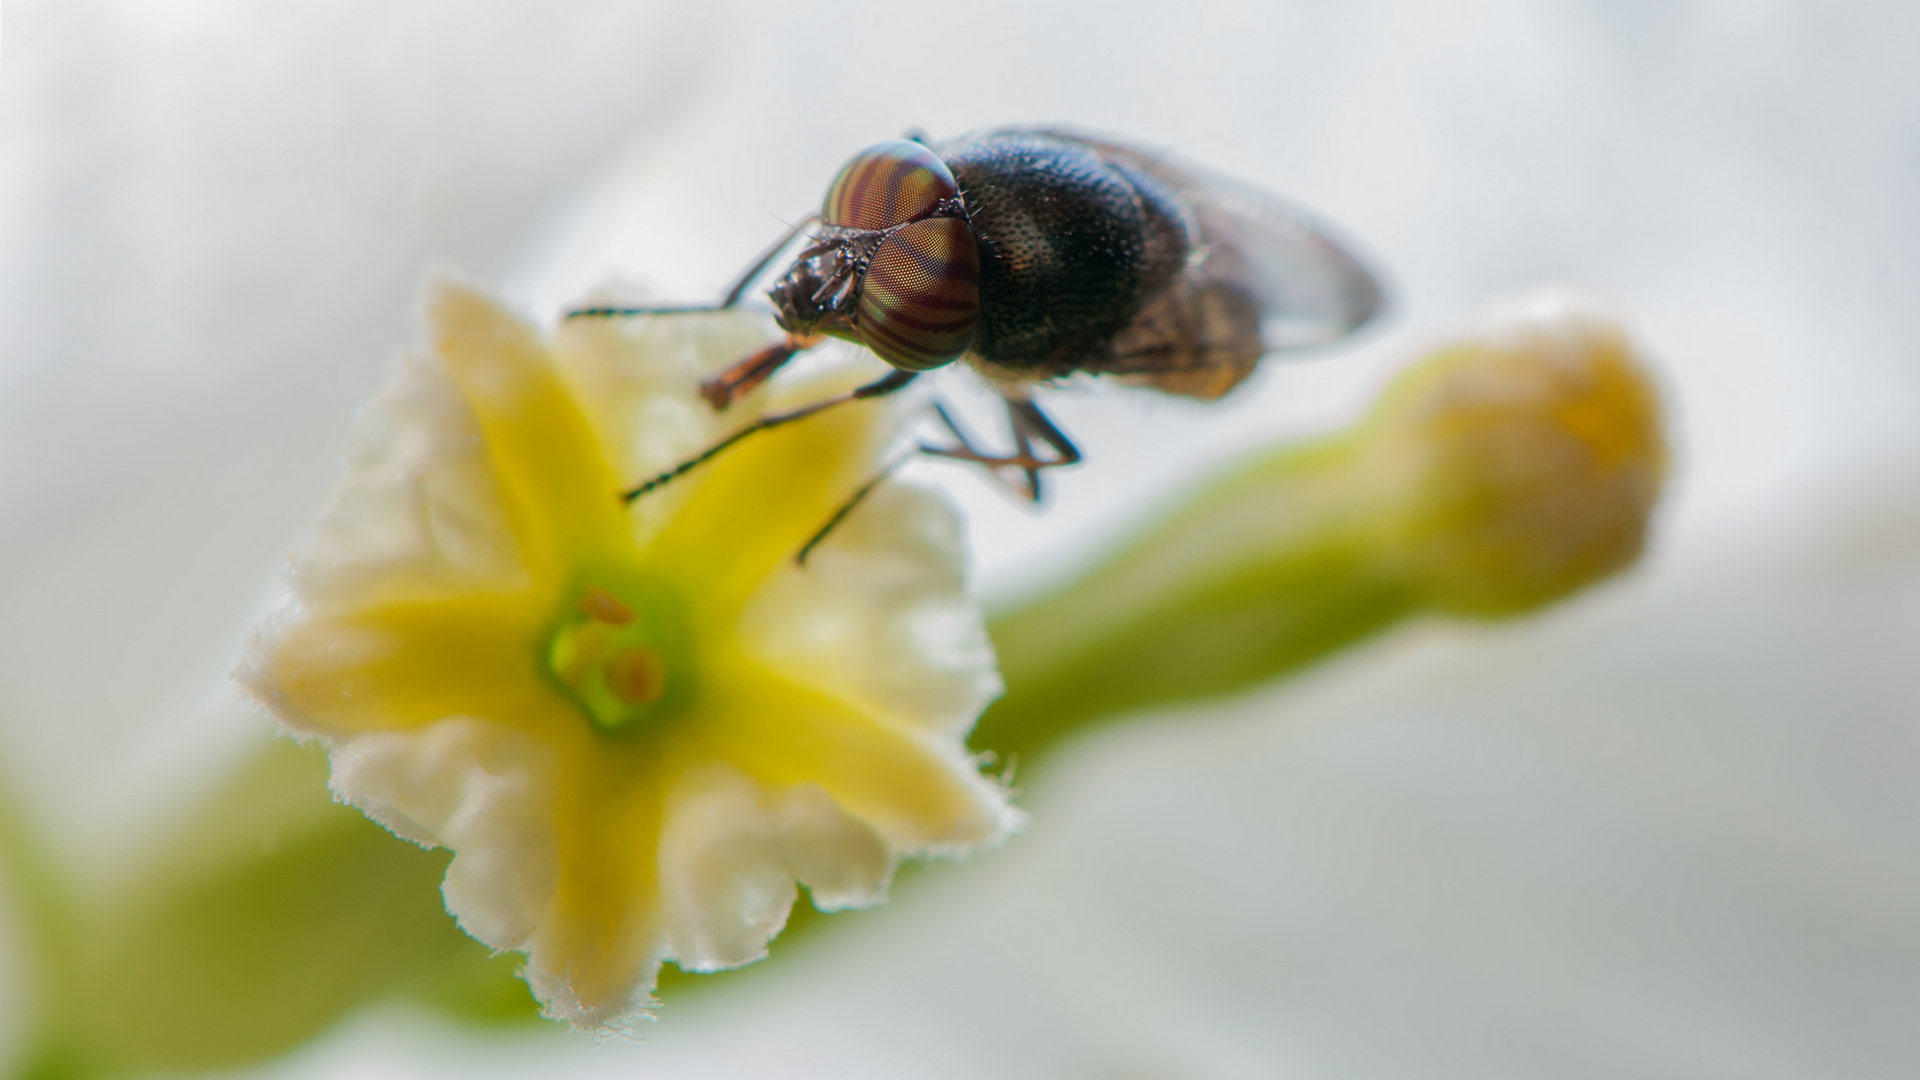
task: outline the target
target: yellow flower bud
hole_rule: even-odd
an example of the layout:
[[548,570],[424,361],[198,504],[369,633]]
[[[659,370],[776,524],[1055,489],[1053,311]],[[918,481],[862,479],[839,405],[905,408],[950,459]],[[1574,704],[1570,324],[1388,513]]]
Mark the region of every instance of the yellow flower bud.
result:
[[1385,479],[1402,506],[1382,540],[1387,556],[1406,558],[1432,606],[1459,614],[1491,615],[1525,610],[1591,583],[1634,561],[1644,545],[1648,520],[1661,488],[1668,458],[1659,404],[1634,344],[1602,305],[1574,294],[1543,290],[1492,309],[1468,337],[1437,349],[1388,388],[1358,441],[1359,468]]

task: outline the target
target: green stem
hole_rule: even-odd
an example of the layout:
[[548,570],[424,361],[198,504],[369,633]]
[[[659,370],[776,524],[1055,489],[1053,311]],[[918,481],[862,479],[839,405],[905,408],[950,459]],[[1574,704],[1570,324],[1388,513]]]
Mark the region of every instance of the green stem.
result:
[[1419,607],[1419,592],[1374,540],[1383,531],[1378,502],[1367,497],[1364,472],[1346,440],[1329,440],[1258,460],[1212,481],[1119,551],[1071,584],[997,616],[989,626],[1008,690],[977,724],[971,743],[1027,764],[1061,738],[1118,713],[1217,697],[1281,677],[1386,627]]

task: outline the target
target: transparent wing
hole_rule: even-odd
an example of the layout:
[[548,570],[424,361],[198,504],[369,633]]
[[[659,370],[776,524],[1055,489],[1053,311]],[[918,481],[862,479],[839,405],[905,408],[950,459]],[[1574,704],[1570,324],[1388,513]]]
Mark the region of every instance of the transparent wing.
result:
[[1300,350],[1334,342],[1355,332],[1383,310],[1385,299],[1380,281],[1349,243],[1307,211],[1250,185],[1194,167],[1168,154],[1070,130],[1050,129],[1043,134],[1083,144],[1110,160],[1144,173],[1172,190],[1190,211],[1198,240],[1196,258],[1188,267],[1182,287],[1230,288],[1258,307],[1261,343],[1266,351]]

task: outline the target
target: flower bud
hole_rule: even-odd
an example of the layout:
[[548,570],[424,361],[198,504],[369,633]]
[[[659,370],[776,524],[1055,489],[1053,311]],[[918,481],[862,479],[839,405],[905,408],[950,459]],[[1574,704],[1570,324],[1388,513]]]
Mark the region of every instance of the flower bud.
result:
[[1543,605],[1626,567],[1639,555],[1665,470],[1666,451],[1656,394],[1625,331],[1594,302],[1559,293],[1539,293],[1495,307],[1471,333],[1436,349],[1393,381],[1369,415],[1350,430],[1320,441],[1270,450],[1205,482],[1147,531],[1072,584],[1000,616],[991,628],[1009,692],[976,729],[979,744],[1005,754],[1026,753],[1084,723],[1124,711],[1209,697],[1272,679],[1420,611],[1477,616],[1513,615]]
[[1383,539],[1389,555],[1407,559],[1431,606],[1456,614],[1491,615],[1523,611],[1578,589],[1632,563],[1644,546],[1648,521],[1662,485],[1667,457],[1657,397],[1633,345],[1615,318],[1591,299],[1560,291],[1541,291],[1491,309],[1471,335],[1435,351],[1396,381],[1380,401],[1360,441],[1360,467],[1393,478],[1404,507]]

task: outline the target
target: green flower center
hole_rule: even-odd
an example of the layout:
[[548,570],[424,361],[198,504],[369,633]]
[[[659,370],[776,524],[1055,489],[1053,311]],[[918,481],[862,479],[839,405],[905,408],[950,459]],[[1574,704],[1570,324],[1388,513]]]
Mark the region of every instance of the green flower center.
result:
[[688,637],[678,606],[664,590],[640,586],[615,589],[589,583],[573,593],[574,604],[561,614],[547,646],[546,668],[598,729],[612,734],[629,730],[644,720],[655,720],[677,710],[690,699],[693,687]]

